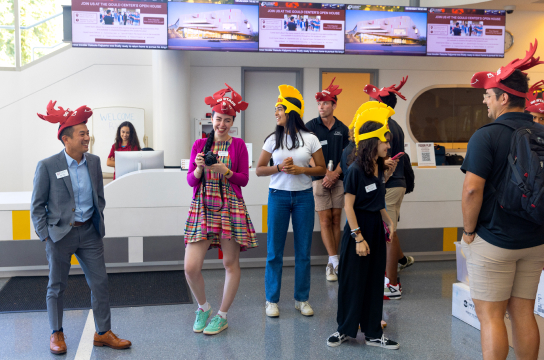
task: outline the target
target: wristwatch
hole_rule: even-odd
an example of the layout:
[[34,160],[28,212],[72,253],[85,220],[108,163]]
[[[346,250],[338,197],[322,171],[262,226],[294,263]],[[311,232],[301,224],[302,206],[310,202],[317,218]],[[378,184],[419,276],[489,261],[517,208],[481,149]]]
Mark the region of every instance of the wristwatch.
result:
[[469,236],[474,236],[472,235],[476,234],[476,233],[475,229],[473,232],[467,232],[467,231],[463,229],[463,234]]
[[356,239],[358,235],[362,233],[361,232],[360,228],[358,228],[356,229],[351,231],[351,237],[355,239],[355,237]]

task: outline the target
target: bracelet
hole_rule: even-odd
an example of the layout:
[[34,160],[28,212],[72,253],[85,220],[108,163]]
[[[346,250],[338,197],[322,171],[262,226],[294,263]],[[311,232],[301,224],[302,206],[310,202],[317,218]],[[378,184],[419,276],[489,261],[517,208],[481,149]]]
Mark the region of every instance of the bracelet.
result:
[[355,229],[350,230],[352,231],[350,232],[357,232],[355,231],[360,230],[360,227],[359,227]]
[[360,241],[355,241],[356,244],[364,242],[365,240],[364,239]]
[[469,236],[471,236],[475,234],[476,232],[476,230],[475,230],[472,232],[467,232],[467,231],[463,229],[463,234]]
[[231,173],[230,169],[228,169],[224,176],[226,177]]
[[277,165],[277,168],[278,172],[282,172],[281,171],[279,167],[279,165]]

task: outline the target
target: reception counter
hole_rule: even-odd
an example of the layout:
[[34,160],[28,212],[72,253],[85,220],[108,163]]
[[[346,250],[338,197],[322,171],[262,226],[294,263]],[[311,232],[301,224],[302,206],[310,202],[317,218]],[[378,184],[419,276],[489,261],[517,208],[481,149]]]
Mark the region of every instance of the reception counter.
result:
[[[145,267],[178,268],[183,264],[184,252],[183,229],[192,198],[192,188],[186,183],[187,172],[177,169],[139,171],[127,174],[105,186],[106,207],[104,213],[106,226],[105,257],[109,272],[136,271]],[[419,260],[453,259],[455,255],[454,243],[460,237],[462,224],[461,203],[461,193],[464,176],[457,166],[432,169],[415,169],[415,192],[405,196],[398,225],[398,233],[404,252],[414,255]],[[0,276],[10,276],[18,274],[43,273],[47,268],[44,245],[37,237],[30,219],[30,206],[31,192],[0,193]],[[255,170],[250,170],[248,187],[243,188],[243,195],[259,241],[259,247],[241,253],[241,266],[264,266],[266,257],[267,205],[269,177],[256,177]],[[312,262],[316,264],[327,263],[327,254],[320,237],[318,217],[316,213],[312,249]],[[293,234],[290,226],[285,251],[285,265],[294,265]],[[205,268],[222,267],[218,249],[208,251],[205,262]],[[71,262],[78,268],[77,260],[74,256]]]

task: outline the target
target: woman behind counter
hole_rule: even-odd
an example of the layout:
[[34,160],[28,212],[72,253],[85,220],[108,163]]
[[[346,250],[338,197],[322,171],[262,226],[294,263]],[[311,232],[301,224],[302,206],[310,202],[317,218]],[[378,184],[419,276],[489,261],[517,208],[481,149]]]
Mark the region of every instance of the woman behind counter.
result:
[[[141,149],[136,131],[132,123],[125,121],[119,125],[118,129],[117,129],[115,142],[112,146],[110,153],[107,160],[107,166],[115,168],[115,151],[140,151]],[[115,180],[115,170],[114,172],[113,180]]]

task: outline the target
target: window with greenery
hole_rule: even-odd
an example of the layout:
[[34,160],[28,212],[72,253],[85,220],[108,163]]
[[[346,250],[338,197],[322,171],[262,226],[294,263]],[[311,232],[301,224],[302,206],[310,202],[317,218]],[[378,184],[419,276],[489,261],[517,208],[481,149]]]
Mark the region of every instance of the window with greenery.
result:
[[483,89],[456,87],[454,88],[433,88],[419,95],[412,105],[409,116],[409,123],[411,131],[417,142],[458,143],[466,143],[477,129],[491,121],[487,115],[487,107],[483,103]]
[[[71,0],[0,0],[0,66],[5,67],[23,66],[69,44],[62,43],[63,33],[62,5],[69,5]],[[19,22],[19,42],[16,41],[16,15]]]

